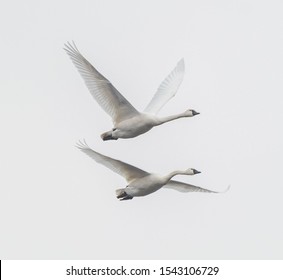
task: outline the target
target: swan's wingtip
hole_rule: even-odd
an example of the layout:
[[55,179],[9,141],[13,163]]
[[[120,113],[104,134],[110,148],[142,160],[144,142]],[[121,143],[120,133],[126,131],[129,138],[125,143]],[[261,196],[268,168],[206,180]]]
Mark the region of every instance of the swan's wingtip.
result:
[[183,57],[177,62],[179,63],[177,63],[180,67],[184,67],[185,65],[185,61]]
[[178,62],[176,68],[176,70],[180,72],[184,72],[185,70],[185,65],[184,58],[181,58]]
[[221,192],[224,193],[225,193],[229,191],[231,187],[231,184],[229,184],[227,188],[223,191]]
[[71,43],[70,41],[68,41],[65,43],[64,44],[64,45],[63,49],[67,52],[69,53],[72,52],[76,51],[74,52],[79,52],[79,51],[74,41],[72,39]]
[[231,186],[232,185],[228,185],[228,187],[222,191],[211,191],[217,194],[219,194],[222,193],[220,194],[228,192]]
[[81,150],[88,149],[90,149],[88,145],[89,144],[87,144],[85,139],[84,139],[77,141],[77,143],[75,145],[75,147]]
[[64,47],[66,47],[63,49],[67,48],[67,49],[73,46],[72,45],[70,42],[71,41],[66,41],[68,42],[64,43]]

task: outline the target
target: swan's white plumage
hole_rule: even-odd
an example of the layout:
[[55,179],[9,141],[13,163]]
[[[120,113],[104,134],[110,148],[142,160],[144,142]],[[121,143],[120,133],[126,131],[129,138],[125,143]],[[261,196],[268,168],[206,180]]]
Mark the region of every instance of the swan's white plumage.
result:
[[183,79],[184,73],[184,59],[180,60],[175,68],[161,84],[156,93],[147,107],[144,113],[140,112],[134,108],[118,90],[85,59],[74,44],[66,43],[64,49],[69,56],[85,82],[91,94],[101,107],[112,117],[112,121],[114,125],[113,129],[102,134],[101,137],[104,140],[116,140],[120,138],[133,138],[150,130],[154,127],[179,118],[192,117],[198,114],[200,114],[190,109],[185,112],[165,117],[159,117],[155,115],[176,93]]
[[217,193],[217,192],[206,189],[200,187],[185,183],[176,181],[174,180],[170,180],[165,186],[164,184],[164,188],[167,188],[179,191],[180,192],[202,192],[213,193]]
[[67,53],[71,59],[76,68],[77,68],[90,92],[94,98],[99,104],[112,118],[114,125],[135,116],[140,113],[132,106],[128,100],[123,97],[115,87],[86,60],[81,54],[73,42],[73,45],[67,42],[64,49]]
[[183,80],[185,71],[185,68],[184,59],[181,59],[177,64],[175,68],[172,71],[164,80],[160,85],[155,94],[145,109],[144,112],[152,114],[157,114],[166,103],[173,97],[174,97]]
[[124,177],[128,183],[135,179],[144,177],[145,176],[149,175],[150,174],[146,172],[129,164],[123,162],[103,155],[93,150],[88,146],[86,142],[78,141],[77,146],[80,150],[93,159],[97,162],[107,167],[113,171],[114,172]]
[[118,192],[119,194],[124,191],[128,193],[132,196],[143,196],[151,193],[161,188],[161,187],[170,188],[182,192],[199,192],[216,193],[218,192],[209,190],[196,186],[172,180],[168,179],[178,174],[194,175],[188,171],[183,172],[179,171],[171,172],[175,175],[169,175],[162,176],[155,174],[149,173],[136,167],[118,160],[105,156],[93,150],[87,145],[85,141],[78,141],[77,146],[80,150],[93,159],[97,162],[107,167],[116,173],[122,176],[126,179],[129,184],[126,189],[119,189]]

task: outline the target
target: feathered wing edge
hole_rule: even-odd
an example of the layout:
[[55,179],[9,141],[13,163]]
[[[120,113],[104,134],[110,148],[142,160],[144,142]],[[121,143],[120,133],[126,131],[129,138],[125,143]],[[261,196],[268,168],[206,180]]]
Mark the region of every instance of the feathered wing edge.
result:
[[112,118],[114,125],[126,119],[133,117],[139,113],[132,105],[112,84],[109,80],[104,77],[101,73],[96,70],[93,66],[80,52],[74,43],[66,42],[64,49],[79,72],[91,94],[94,98],[107,114],[109,114]]
[[157,114],[168,101],[175,96],[183,80],[185,71],[185,66],[184,59],[182,58],[171,72],[163,81],[158,88],[155,94],[145,109],[144,112],[152,114]]
[[78,141],[76,145],[77,148],[97,162],[107,167],[114,172],[122,176],[129,182],[137,178],[141,178],[149,174],[149,173],[143,170],[126,163],[119,160],[114,159],[101,154],[91,149],[88,145],[84,139],[82,141]]
[[230,188],[230,184],[224,191],[214,191],[200,187],[193,185],[177,181],[171,180],[164,186],[163,187],[165,188],[172,189],[176,190],[180,192],[197,192],[216,193],[223,193],[227,192]]

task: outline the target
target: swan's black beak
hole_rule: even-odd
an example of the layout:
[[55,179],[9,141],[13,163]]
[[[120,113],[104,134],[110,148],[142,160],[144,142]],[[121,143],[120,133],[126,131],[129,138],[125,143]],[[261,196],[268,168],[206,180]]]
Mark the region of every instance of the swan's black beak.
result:
[[194,176],[196,174],[202,173],[201,172],[195,169],[193,169]]
[[201,113],[194,111],[196,110],[192,110],[193,117],[194,116],[199,114]]

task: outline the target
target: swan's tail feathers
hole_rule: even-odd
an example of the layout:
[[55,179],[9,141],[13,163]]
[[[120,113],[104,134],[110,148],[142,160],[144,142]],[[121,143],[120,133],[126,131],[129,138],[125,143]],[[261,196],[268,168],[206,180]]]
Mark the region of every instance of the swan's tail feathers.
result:
[[125,188],[121,189],[117,189],[116,191],[116,195],[117,199],[121,200],[120,201],[124,200],[128,200],[133,199],[133,197],[129,195],[125,192]]

